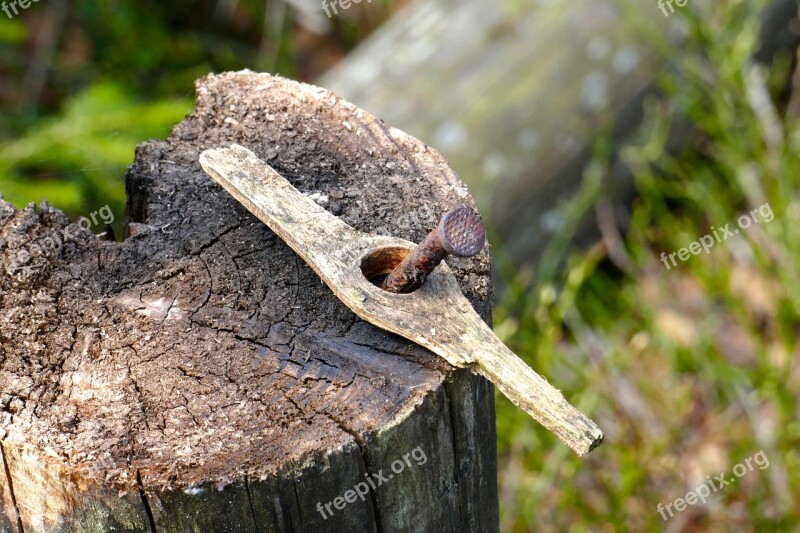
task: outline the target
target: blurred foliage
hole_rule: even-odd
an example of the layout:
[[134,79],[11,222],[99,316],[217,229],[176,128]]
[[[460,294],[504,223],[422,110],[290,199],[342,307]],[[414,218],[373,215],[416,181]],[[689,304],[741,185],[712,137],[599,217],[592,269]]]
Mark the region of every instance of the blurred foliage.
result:
[[137,144],[150,138],[163,138],[192,108],[194,80],[213,72],[245,69],[267,71],[309,81],[329,68],[404,3],[379,1],[353,6],[330,20],[316,4],[275,0],[204,0],[192,2],[124,1],[109,3],[87,1],[50,0],[30,7],[12,20],[0,15],[0,107],[0,194],[20,207],[45,198],[76,218],[108,202],[121,225],[125,202],[123,177]]
[[150,137],[165,137],[171,126],[179,122],[190,109],[190,102],[184,99],[164,99],[146,103],[137,102],[117,84],[98,84],[68,100],[59,116],[40,121],[29,129],[24,137],[5,143],[0,148],[0,188],[7,200],[21,205],[45,195],[52,204],[72,213],[88,212],[91,205],[108,203],[113,212],[122,214],[125,203],[125,193],[120,178],[132,160],[136,144]]
[[[792,57],[778,58],[770,72],[750,61],[757,47],[758,17],[764,2],[738,2],[712,5],[692,4],[679,12],[688,34],[681,49],[654,42],[671,64],[659,82],[666,98],[647,101],[645,123],[638,137],[617,148],[635,175],[639,196],[629,213],[610,213],[603,186],[610,153],[608,141],[598,138],[594,162],[586,168],[582,192],[570,201],[562,233],[554,238],[537,271],[517,273],[496,312],[497,331],[518,353],[532,355],[528,362],[563,387],[567,395],[608,433],[605,443],[582,460],[499,396],[498,431],[500,437],[502,530],[507,531],[733,531],[791,531],[799,523],[800,477],[797,473],[800,462],[800,365],[798,357],[800,233],[800,160],[800,76]],[[769,457],[769,468],[753,470],[711,496],[708,505],[694,505],[664,523],[655,506],[668,504],[724,471],[729,479],[732,467],[762,450]],[[775,219],[761,222],[667,270],[659,256],[672,253],[718,228],[768,202]],[[588,250],[572,249],[568,243],[577,220],[588,214],[599,221],[613,215],[628,222],[625,236],[604,230],[603,240]],[[677,156],[666,151],[667,133],[685,116],[697,127]]]

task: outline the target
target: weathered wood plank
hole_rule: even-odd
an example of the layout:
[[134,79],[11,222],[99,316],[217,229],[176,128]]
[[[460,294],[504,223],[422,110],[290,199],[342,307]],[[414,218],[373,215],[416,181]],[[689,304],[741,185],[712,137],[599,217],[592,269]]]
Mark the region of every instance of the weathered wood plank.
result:
[[[445,263],[433,271],[424,285],[416,291],[400,294],[388,291],[368,281],[377,275],[391,272],[415,246],[412,242],[392,237],[377,236],[356,231],[297,190],[275,170],[244,147],[234,144],[229,147],[206,150],[200,156],[201,167],[217,182],[252,213],[264,222],[309,264],[339,299],[361,318],[381,328],[398,334],[432,351],[457,367],[468,367],[492,381],[504,395],[551,431],[579,455],[587,453],[602,442],[603,434],[595,424],[567,402],[561,393],[523,362],[500,341],[462,295],[456,279]],[[418,145],[416,151],[425,151],[424,147]],[[398,138],[398,144],[408,141]]]
[[[438,149],[470,188],[499,241],[517,264],[536,264],[545,245],[563,224],[563,206],[578,190],[594,139],[611,128],[617,141],[635,134],[641,122],[643,98],[657,94],[653,79],[669,65],[667,55],[654,49],[657,43],[680,54],[681,19],[677,14],[666,18],[655,1],[623,0],[579,0],[548,2],[521,2],[517,0],[427,0],[414,3],[389,21],[321,79],[318,83]],[[765,13],[762,46],[755,59],[768,62],[776,51],[796,49],[800,35],[790,27],[797,24],[797,0],[774,0]],[[632,176],[623,165],[613,165],[604,191],[616,204],[627,205],[635,193]],[[682,147],[689,121],[676,123],[671,148]],[[581,226],[581,235],[597,235],[594,220]]]

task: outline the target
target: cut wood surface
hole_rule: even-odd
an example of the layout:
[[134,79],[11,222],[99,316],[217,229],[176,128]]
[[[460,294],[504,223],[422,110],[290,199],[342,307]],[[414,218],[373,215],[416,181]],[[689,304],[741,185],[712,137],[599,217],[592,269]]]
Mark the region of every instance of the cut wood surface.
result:
[[[128,218],[133,235],[121,243],[101,241],[46,203],[17,210],[0,199],[0,452],[1,531],[467,531],[497,531],[496,443],[493,386],[483,378],[452,367],[423,348],[361,320],[340,301],[301,258],[202,171],[197,160],[202,150],[236,143],[247,147],[287,178],[295,188],[360,232],[389,234],[417,243],[449,207],[475,203],[439,153],[323,90],[272,76],[244,72],[212,76],[198,82],[196,110],[165,140],[139,145],[127,178]],[[449,262],[461,291],[484,321],[491,317],[490,255],[486,251],[474,257]],[[340,498],[367,478],[377,486],[340,510]],[[64,229],[73,237],[40,254],[44,240]],[[335,503],[332,514],[324,517],[317,506]],[[427,458],[424,462],[407,459],[415,448]],[[19,259],[22,249],[32,253],[28,263]],[[402,473],[393,469],[406,456]]]
[[392,237],[376,236],[358,232],[302,194],[277,172],[244,147],[233,145],[228,148],[209,149],[200,155],[202,168],[253,214],[263,221],[310,265],[337,296],[357,315],[373,324],[407,338],[441,356],[454,366],[469,368],[489,379],[510,399],[556,435],[579,455],[588,453],[602,441],[603,435],[599,428],[565,400],[562,394],[522,361],[499,340],[462,295],[458,284],[446,263],[435,269],[421,288],[411,293],[397,294],[386,291],[369,281],[381,274],[387,274],[415,247],[414,243]]

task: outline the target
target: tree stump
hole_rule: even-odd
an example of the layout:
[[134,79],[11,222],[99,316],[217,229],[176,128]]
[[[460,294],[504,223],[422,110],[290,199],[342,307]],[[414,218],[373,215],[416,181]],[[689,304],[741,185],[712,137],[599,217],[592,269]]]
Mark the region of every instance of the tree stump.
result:
[[[583,0],[522,3],[514,0],[428,0],[415,2],[381,26],[373,35],[322,77],[319,83],[441,150],[477,196],[497,240],[517,265],[537,265],[547,244],[563,225],[565,204],[579,189],[597,137],[608,135],[611,124],[617,146],[640,132],[644,98],[658,93],[654,81],[669,65],[668,56],[654,47],[659,37],[676,42],[683,33],[680,15],[663,16],[657,1]],[[769,62],[778,51],[793,54],[800,41],[797,0],[770,0],[764,11],[757,62]],[[635,192],[633,175],[615,153],[604,190],[623,223]],[[692,135],[689,118],[674,123],[669,145],[676,153]],[[597,235],[597,221],[587,217],[578,228],[578,242],[593,242]],[[656,37],[646,40],[644,32]]]
[[[204,174],[197,161],[202,150],[235,142],[247,146],[304,192],[360,231],[389,233],[418,243],[446,209],[461,203],[474,205],[463,184],[437,152],[320,88],[248,71],[208,77],[198,82],[196,111],[175,128],[167,140],[140,144],[127,177],[129,235],[123,242],[101,241],[45,202],[19,211],[0,199],[0,440],[2,454],[0,531],[202,531],[492,531],[498,528],[493,385],[465,370],[455,370],[428,351],[356,318],[289,247]],[[488,321],[491,309],[490,262],[487,250],[475,258],[448,260],[473,307]]]

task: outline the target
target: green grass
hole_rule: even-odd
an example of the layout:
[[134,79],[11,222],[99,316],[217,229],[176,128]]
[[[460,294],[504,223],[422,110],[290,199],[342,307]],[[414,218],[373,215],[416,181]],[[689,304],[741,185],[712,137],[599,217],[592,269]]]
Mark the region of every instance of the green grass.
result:
[[192,110],[191,99],[163,99],[150,102],[139,102],[116,84],[99,83],[68,100],[62,113],[39,122],[19,138],[4,143],[0,148],[0,188],[5,199],[21,207],[31,201],[39,203],[45,196],[48,201],[69,213],[85,216],[107,203],[115,214],[119,235],[126,201],[123,179],[127,167],[133,159],[135,148],[138,143],[151,138],[165,138],[173,126]]
[[[789,96],[781,91],[791,77],[791,61],[781,57],[769,72],[758,71],[749,59],[757,46],[759,2],[738,2],[709,11],[681,11],[691,31],[684,48],[666,49],[671,67],[659,82],[667,98],[648,101],[645,123],[638,138],[618,148],[635,175],[638,194],[622,244],[611,252],[601,243],[585,251],[568,247],[572,223],[552,242],[539,267],[509,280],[509,289],[494,314],[499,334],[607,432],[606,442],[582,460],[498,395],[502,530],[507,531],[660,531],[670,527],[680,530],[789,530],[798,527],[800,512],[793,502],[800,501],[798,397],[800,393],[800,369],[796,339],[799,324],[800,205],[798,201],[800,122],[787,111]],[[693,505],[665,523],[657,512],[657,503],[667,504],[724,471],[729,478],[734,466],[762,450],[770,462],[765,470],[757,468],[708,498],[708,505]],[[660,261],[661,252],[672,253],[729,222],[768,202],[775,219],[755,225],[668,270]],[[569,222],[594,213],[602,205],[607,149],[600,140],[595,162],[586,170],[583,189],[567,209]],[[665,138],[679,117],[688,117],[697,127],[684,150],[673,156],[665,150]],[[756,103],[758,94],[767,94],[766,105]]]

